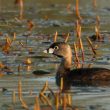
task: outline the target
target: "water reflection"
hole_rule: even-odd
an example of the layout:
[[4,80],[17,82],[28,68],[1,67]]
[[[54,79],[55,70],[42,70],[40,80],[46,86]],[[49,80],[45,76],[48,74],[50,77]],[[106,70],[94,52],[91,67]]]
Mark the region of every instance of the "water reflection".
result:
[[62,91],[72,90],[71,89],[72,86],[83,87],[90,87],[88,86],[97,87],[110,87],[110,81],[106,80],[108,81],[101,81],[103,80],[97,81],[90,81],[92,80],[88,81],[78,81],[80,80],[76,81],[72,81],[74,80],[68,75],[63,75],[62,77],[59,77],[59,75],[56,75],[56,82],[57,86],[61,87],[61,78],[63,79],[63,90]]

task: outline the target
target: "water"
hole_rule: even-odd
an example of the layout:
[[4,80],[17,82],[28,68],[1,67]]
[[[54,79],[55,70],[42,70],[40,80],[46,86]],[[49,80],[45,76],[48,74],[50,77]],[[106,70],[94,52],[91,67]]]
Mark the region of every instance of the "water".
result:
[[[0,44],[4,45],[7,33],[12,40],[13,36],[13,32],[16,32],[16,40],[12,43],[9,54],[5,54],[0,47],[0,61],[4,64],[8,66],[12,70],[14,74],[10,75],[5,74],[8,72],[2,73],[6,75],[0,77],[0,110],[10,110],[8,109],[17,110],[22,110],[21,105],[17,97],[17,102],[14,106],[12,103],[12,93],[15,89],[17,95],[18,89],[18,83],[19,77],[22,81],[22,87],[25,101],[28,103],[30,110],[34,109],[33,108],[35,97],[43,87],[43,86],[47,80],[50,86],[53,91],[58,91],[58,87],[56,86],[55,79],[55,74],[58,66],[61,60],[57,58],[50,55],[45,55],[42,50],[46,49],[53,41],[53,37],[56,30],[59,34],[58,41],[64,41],[64,38],[60,35],[63,33],[67,34],[69,31],[70,37],[68,43],[72,46],[75,39],[75,30],[74,32],[76,19],[75,12],[75,1],[71,0],[66,1],[58,0],[53,1],[51,0],[46,1],[44,0],[26,0],[24,6],[25,4],[24,11],[24,21],[17,21],[16,18],[18,17],[19,13],[18,7],[14,5],[14,0],[6,1],[8,0],[0,0],[0,32],[4,33],[0,37]],[[100,0],[100,2],[97,0],[97,9],[93,9],[92,0],[88,1],[89,0],[80,0],[80,12],[83,19],[82,26],[82,36],[84,44],[85,54],[85,66],[91,63],[96,67],[101,67],[110,68],[110,48],[109,50],[110,42],[110,31],[109,33],[110,25],[110,7],[109,9],[110,0]],[[70,91],[73,97],[73,105],[79,108],[79,110],[109,110],[110,106],[110,100],[109,96],[110,92],[110,86],[104,84],[101,86],[82,86],[78,87],[78,86],[71,87]],[[97,52],[98,54],[95,60],[92,60],[93,56],[90,50],[87,45],[86,37],[94,34],[94,30],[96,15],[100,16],[100,28],[101,34],[104,34],[104,42],[97,42],[93,44],[98,46]],[[50,72],[51,74],[48,75],[38,76],[33,75],[32,72],[37,70],[41,70]],[[34,24],[34,27],[30,35],[28,37],[27,20],[32,20]],[[25,62],[28,57],[32,60],[32,64],[28,65]],[[70,4],[70,10],[67,10],[67,4]],[[22,44],[27,47],[22,47],[22,46],[19,42],[24,43]],[[2,89],[7,88],[7,91],[3,92]],[[19,73],[18,68],[19,64],[21,68]],[[33,95],[29,95],[31,90],[32,90]],[[28,51],[32,49],[32,55]]]

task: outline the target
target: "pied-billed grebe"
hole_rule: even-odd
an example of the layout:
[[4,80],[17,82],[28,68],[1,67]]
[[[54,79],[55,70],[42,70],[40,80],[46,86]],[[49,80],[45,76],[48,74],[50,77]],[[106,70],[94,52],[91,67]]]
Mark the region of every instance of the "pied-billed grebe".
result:
[[75,69],[71,70],[72,62],[72,52],[71,48],[67,43],[63,42],[56,42],[51,45],[50,46],[48,49],[44,50],[44,53],[50,53],[57,56],[61,58],[62,60],[57,72],[57,78],[64,77],[66,76],[67,80],[69,77],[69,80],[78,81],[86,82],[90,81],[94,82],[95,81],[106,81],[110,80],[110,71],[109,69],[101,68],[83,68]]

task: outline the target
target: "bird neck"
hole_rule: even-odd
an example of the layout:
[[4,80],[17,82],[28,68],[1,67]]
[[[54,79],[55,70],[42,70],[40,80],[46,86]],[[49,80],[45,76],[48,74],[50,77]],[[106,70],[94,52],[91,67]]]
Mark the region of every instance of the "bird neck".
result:
[[65,74],[66,74],[70,71],[72,63],[72,56],[69,56],[68,58],[68,56],[64,58],[63,57],[61,63],[58,69],[57,73],[62,75]]
[[66,69],[71,69],[72,61],[72,57],[67,57],[63,59],[62,60],[61,65],[59,66],[63,66],[65,70]]

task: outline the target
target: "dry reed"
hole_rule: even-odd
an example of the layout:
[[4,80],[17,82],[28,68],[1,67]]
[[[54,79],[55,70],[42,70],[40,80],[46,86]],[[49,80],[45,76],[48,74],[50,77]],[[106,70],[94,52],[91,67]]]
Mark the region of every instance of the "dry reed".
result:
[[7,34],[5,43],[2,47],[2,51],[7,54],[9,53],[12,42],[12,41],[8,35]]
[[41,96],[39,97],[42,97],[47,104],[51,107],[52,107],[52,105],[49,99],[42,93],[38,94]]
[[18,96],[23,108],[25,108],[27,110],[29,109],[25,101],[23,100],[22,95],[22,84],[20,79],[18,82]]
[[82,60],[84,63],[84,49],[81,37],[79,39],[81,50],[82,56]]
[[23,18],[24,5],[23,1],[24,2],[23,0],[19,0],[19,4],[20,10],[19,17],[21,21]]
[[96,0],[93,0],[93,6],[95,10],[97,6],[97,4]]
[[81,24],[80,26],[78,19],[76,22],[76,32],[78,40],[78,46],[80,51],[81,49],[82,56],[82,60],[84,63],[84,50],[83,43],[81,37]]
[[55,101],[56,109],[57,110],[59,110],[59,104],[60,106],[59,101],[59,93],[56,93]]
[[82,19],[81,15],[80,17],[79,6],[79,0],[76,0],[76,14],[77,18],[81,21]]
[[67,42],[69,38],[70,34],[68,33],[64,42]]
[[48,88],[48,81],[46,81],[44,85],[44,86],[39,94],[39,96],[42,102],[46,104],[47,104],[52,107],[52,105],[50,101],[44,94],[45,92]]
[[17,42],[24,48],[25,46],[21,41]]
[[60,89],[62,92],[64,84],[63,79],[63,77],[61,77],[60,84]]
[[43,93],[47,90],[48,86],[48,81],[46,81],[43,88],[42,87],[41,93]]
[[75,41],[73,46],[74,48],[75,57],[75,61],[74,61],[76,65],[77,68],[80,68],[80,63],[77,50],[76,44]]
[[12,103],[15,104],[16,102],[16,96],[15,89],[12,93]]
[[40,106],[38,97],[36,96],[35,100],[34,109],[35,110],[40,110]]
[[97,54],[92,44],[92,42],[89,37],[87,37],[87,41],[89,45],[90,46],[93,53],[95,56]]
[[30,58],[26,58],[24,62],[27,66],[28,65],[32,64],[32,62]]
[[15,0],[15,5],[16,3],[19,7],[19,11],[20,9],[19,14],[19,19],[22,20],[23,18],[24,6],[24,0]]
[[99,28],[100,24],[100,17],[98,16],[96,16],[96,26],[98,26]]
[[34,26],[34,23],[30,20],[28,20],[27,23],[28,27],[28,31],[30,31],[31,32]]
[[92,64],[88,64],[88,68],[91,68],[92,66]]
[[67,8],[66,6],[67,12],[70,12],[71,4],[69,4],[71,3],[67,4]]
[[67,104],[67,98],[65,93],[63,96],[63,110],[66,110]]
[[67,97],[67,102],[69,106],[72,106],[72,97],[68,92]]
[[54,36],[54,42],[58,41],[57,40],[58,34],[57,30]]

